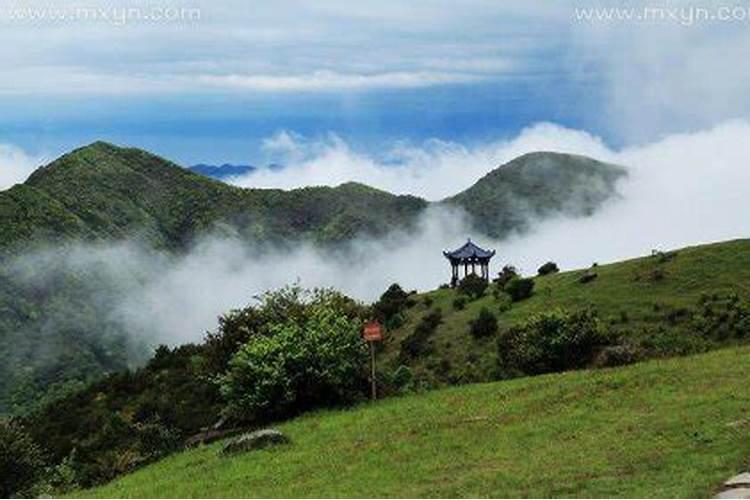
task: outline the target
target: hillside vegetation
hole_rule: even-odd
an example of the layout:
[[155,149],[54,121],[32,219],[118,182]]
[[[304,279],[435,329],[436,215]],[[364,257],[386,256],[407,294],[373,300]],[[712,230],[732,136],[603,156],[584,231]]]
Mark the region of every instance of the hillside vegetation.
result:
[[[43,400],[52,387],[55,394],[116,371],[143,364],[152,346],[132,340],[136,337],[108,317],[123,295],[121,285],[94,269],[74,271],[65,269],[61,259],[55,260],[54,272],[25,258],[20,274],[15,257],[31,255],[37,242],[55,250],[78,241],[90,242],[133,241],[171,254],[185,252],[203,235],[231,236],[249,243],[287,248],[303,240],[332,248],[363,235],[378,237],[395,230],[409,231],[430,203],[413,196],[398,196],[354,182],[335,187],[310,187],[288,191],[268,189],[242,189],[205,177],[145,151],[98,142],[69,153],[34,172],[26,182],[0,193],[0,413],[26,411],[30,404]],[[613,179],[622,174],[619,167],[567,155],[544,153],[526,158],[521,165],[498,168],[497,173],[476,183],[485,205],[453,200],[451,205],[465,207],[473,216],[493,226],[492,235],[523,228],[523,217],[549,214],[568,205],[585,207],[587,214],[615,192],[614,182],[603,186],[600,178]],[[509,195],[525,207],[537,208],[526,212],[503,202]],[[568,174],[544,180],[554,164]],[[598,196],[589,195],[586,185],[594,186]],[[33,281],[26,278],[29,273],[37,275]],[[139,335],[148,339],[148,331]]]
[[643,363],[629,367],[541,376],[497,383],[466,386],[378,402],[349,411],[319,412],[278,426],[292,440],[292,444],[230,457],[219,457],[222,442],[176,454],[100,488],[77,492],[82,497],[593,497],[708,497],[729,476],[747,467],[750,445],[745,437],[750,424],[750,364],[746,362],[750,349],[744,346],[691,357]]
[[[694,353],[735,342],[744,342],[750,334],[750,240],[737,240],[682,249],[585,269],[534,277],[533,294],[527,299],[514,302],[493,283],[479,299],[472,300],[454,289],[442,289],[409,297],[398,321],[400,325],[389,334],[384,346],[384,379],[400,364],[408,364],[417,382],[431,386],[492,380],[504,375],[497,372],[501,349],[497,339],[540,313],[558,310],[572,311],[591,310],[615,340],[614,356],[594,360],[606,365],[654,357]],[[419,352],[410,356],[404,356],[404,341],[415,336],[420,324],[440,310],[440,319],[431,331],[421,339]],[[471,324],[479,315],[484,308],[497,318],[498,334],[479,338],[471,334]],[[593,280],[585,282],[584,276],[596,275]]]
[[[392,328],[378,352],[378,385],[381,396],[397,396],[446,386],[514,378],[584,368],[630,364],[643,360],[693,354],[719,348],[746,344],[750,339],[750,240],[739,240],[683,249],[584,270],[535,277],[532,296],[514,302],[494,284],[481,296],[470,301],[460,290],[443,289],[420,295],[409,294],[392,285],[379,301],[368,308],[336,294],[323,296],[343,316],[337,324],[356,337],[362,320],[376,317]],[[330,357],[332,353],[350,349],[352,344],[322,345],[315,361],[300,361],[318,348],[298,350],[302,336],[331,329],[303,321],[288,325],[296,317],[310,317],[310,306],[300,302],[298,292],[293,289],[269,294],[264,303],[228,313],[202,344],[160,349],[144,368],[112,375],[28,415],[23,422],[31,437],[49,451],[53,464],[67,461],[78,486],[92,486],[144,465],[204,435],[207,430],[239,428],[282,420],[297,415],[300,410],[355,403],[368,397],[366,361],[358,370],[350,363],[357,356]],[[330,383],[332,376],[342,376],[352,384]],[[329,343],[331,334],[314,337]],[[596,279],[580,281],[596,272]]]

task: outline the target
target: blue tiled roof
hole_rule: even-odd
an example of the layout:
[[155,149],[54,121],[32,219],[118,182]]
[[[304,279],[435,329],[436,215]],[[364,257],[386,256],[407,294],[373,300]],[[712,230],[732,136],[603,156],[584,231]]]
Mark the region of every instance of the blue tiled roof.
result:
[[469,239],[463,246],[453,251],[444,251],[443,254],[450,259],[461,259],[480,258],[478,259],[490,258],[495,255],[495,250],[485,250],[478,246]]

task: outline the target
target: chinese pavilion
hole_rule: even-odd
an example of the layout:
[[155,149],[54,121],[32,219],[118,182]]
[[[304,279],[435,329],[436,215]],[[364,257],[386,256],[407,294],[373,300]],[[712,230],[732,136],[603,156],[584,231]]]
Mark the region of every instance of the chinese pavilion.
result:
[[443,251],[444,256],[450,261],[452,268],[451,286],[455,287],[459,280],[461,267],[463,267],[463,277],[476,273],[476,267],[479,266],[480,270],[479,276],[489,282],[489,264],[490,260],[495,254],[495,250],[487,250],[483,249],[468,239],[467,243],[453,251]]

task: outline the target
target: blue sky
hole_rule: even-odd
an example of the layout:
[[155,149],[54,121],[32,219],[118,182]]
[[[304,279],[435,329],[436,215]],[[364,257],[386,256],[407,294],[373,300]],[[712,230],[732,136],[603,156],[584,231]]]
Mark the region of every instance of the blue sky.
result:
[[[335,133],[353,147],[374,154],[397,142],[419,143],[434,138],[468,144],[510,138],[534,123],[551,122],[593,134],[614,147],[636,144],[677,132],[694,131],[729,119],[746,117],[750,108],[744,93],[750,78],[748,64],[750,21],[690,23],[667,19],[650,22],[582,22],[575,17],[581,2],[547,2],[470,0],[462,3],[440,0],[358,2],[281,0],[276,2],[133,0],[116,4],[95,1],[79,4],[99,12],[82,14],[69,2],[3,2],[0,6],[0,144],[9,144],[33,156],[50,156],[98,139],[146,148],[182,163],[261,163],[274,160],[263,151],[262,142],[282,130],[313,138]],[[138,18],[166,9],[185,12],[183,18],[157,21]],[[631,6],[663,4],[685,8],[693,4],[678,2],[627,3]],[[625,3],[592,1],[587,7],[615,8]],[[134,9],[130,19],[117,21],[126,8]],[[704,4],[716,9],[723,4],[708,0]]]

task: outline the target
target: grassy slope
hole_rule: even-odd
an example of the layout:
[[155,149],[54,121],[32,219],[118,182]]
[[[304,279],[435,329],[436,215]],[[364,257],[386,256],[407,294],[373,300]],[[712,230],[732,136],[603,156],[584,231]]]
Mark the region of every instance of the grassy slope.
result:
[[[432,336],[433,353],[415,361],[415,372],[424,378],[455,382],[474,382],[488,380],[496,355],[495,339],[476,340],[469,333],[469,322],[476,317],[481,307],[487,307],[498,315],[501,328],[506,328],[525,319],[531,314],[557,307],[563,307],[573,310],[589,306],[595,307],[602,318],[612,324],[612,328],[636,337],[654,333],[660,328],[659,336],[673,335],[682,336],[690,333],[690,322],[682,318],[672,323],[666,317],[679,308],[695,309],[702,294],[737,293],[744,301],[750,297],[750,240],[731,241],[682,249],[669,261],[661,263],[657,257],[644,257],[597,267],[598,279],[584,285],[577,281],[582,271],[567,272],[535,278],[535,293],[530,299],[514,304],[510,310],[501,313],[499,303],[489,293],[484,297],[468,304],[464,310],[458,311],[451,306],[458,292],[451,290],[438,290],[417,296],[418,304],[407,311],[405,324],[392,334],[386,345],[385,359],[395,366],[400,339],[411,332],[422,317],[430,311],[422,301],[427,295],[433,299],[432,308],[441,307],[444,321]],[[651,277],[656,268],[665,274],[662,280],[654,281]],[[626,323],[621,320],[621,312],[628,314]],[[446,276],[450,272],[446,263]]]
[[419,497],[428,496],[451,497],[706,497],[726,477],[748,466],[750,443],[745,437],[750,426],[749,347],[723,349],[699,356],[644,363],[617,369],[573,372],[441,390],[410,397],[396,398],[348,411],[316,413],[279,426],[293,440],[293,445],[226,458],[217,457],[220,443],[180,453],[99,488],[80,492],[80,496],[111,497]]

